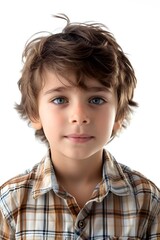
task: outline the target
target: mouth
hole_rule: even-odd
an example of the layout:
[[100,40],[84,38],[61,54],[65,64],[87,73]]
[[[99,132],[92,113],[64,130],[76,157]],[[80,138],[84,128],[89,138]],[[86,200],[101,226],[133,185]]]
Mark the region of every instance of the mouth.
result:
[[86,134],[70,134],[64,137],[66,138],[66,139],[74,143],[84,143],[89,141],[93,139],[94,137],[90,135]]

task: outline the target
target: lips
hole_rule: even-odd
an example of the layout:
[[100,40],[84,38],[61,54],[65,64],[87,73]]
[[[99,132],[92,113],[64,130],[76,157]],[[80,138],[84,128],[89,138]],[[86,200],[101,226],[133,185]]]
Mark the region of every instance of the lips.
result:
[[65,138],[72,142],[77,143],[84,143],[89,141],[93,139],[94,137],[90,135],[86,134],[70,134],[66,136],[65,137]]

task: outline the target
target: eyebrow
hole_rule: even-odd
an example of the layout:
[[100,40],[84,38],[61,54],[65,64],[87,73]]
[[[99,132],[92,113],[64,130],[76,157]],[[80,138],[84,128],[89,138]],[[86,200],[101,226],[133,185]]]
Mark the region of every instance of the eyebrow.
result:
[[69,88],[67,87],[58,87],[56,88],[52,88],[46,91],[44,94],[45,95],[55,92],[62,92],[66,90],[67,89]]
[[92,87],[87,87],[87,91],[92,92],[109,92],[112,90],[104,86],[94,86]]
[[[94,92],[111,92],[111,89],[108,88],[104,86],[95,86],[91,87],[86,87],[85,91]],[[53,88],[48,90],[43,94],[46,95],[56,92],[63,92],[67,90],[71,90],[71,87],[70,86],[66,87],[68,86],[64,87],[63,86],[61,87]]]

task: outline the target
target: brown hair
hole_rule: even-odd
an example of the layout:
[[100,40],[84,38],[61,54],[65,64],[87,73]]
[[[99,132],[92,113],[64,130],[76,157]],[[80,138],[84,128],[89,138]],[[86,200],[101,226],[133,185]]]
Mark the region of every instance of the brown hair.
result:
[[[95,79],[108,88],[112,87],[117,93],[118,104],[116,120],[123,119],[122,127],[126,127],[133,109],[131,108],[137,106],[137,104],[133,99],[134,90],[136,86],[136,79],[133,67],[114,37],[103,24],[90,22],[82,23],[70,23],[70,22],[67,16],[62,14],[55,17],[61,18],[67,21],[67,23],[62,32],[54,34],[50,33],[46,36],[39,37],[29,41],[25,47],[23,54],[24,63],[20,80],[18,81],[18,85],[21,92],[21,100],[20,104],[16,104],[16,109],[20,114],[22,118],[28,120],[29,122],[34,119],[38,118],[38,111],[37,98],[44,82],[43,77],[42,78],[44,69],[50,69],[63,76],[65,76],[67,71],[72,71],[76,76],[78,88],[79,87],[85,88],[85,82],[87,78],[93,78]],[[40,137],[42,140],[47,142],[47,140],[42,129],[36,131],[36,136]]]

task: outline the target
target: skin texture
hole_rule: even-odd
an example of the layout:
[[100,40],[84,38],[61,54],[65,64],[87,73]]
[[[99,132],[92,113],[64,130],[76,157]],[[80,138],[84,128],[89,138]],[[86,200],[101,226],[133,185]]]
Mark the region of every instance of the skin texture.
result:
[[[79,193],[86,185],[86,199],[82,200],[81,206],[86,201],[97,183],[101,180],[102,157],[103,147],[110,139],[113,131],[117,131],[120,127],[120,123],[115,121],[117,102],[116,96],[113,91],[107,89],[97,81],[93,79],[88,79],[87,82],[88,89],[86,90],[73,86],[64,78],[50,71],[46,70],[45,75],[45,82],[44,86],[40,92],[38,100],[39,114],[39,119],[32,123],[34,128],[39,129],[43,128],[45,134],[50,146],[51,156],[59,182],[71,193],[79,199],[78,195],[76,195],[77,186],[79,186]],[[75,78],[74,74],[70,74],[70,78],[75,83]]]

